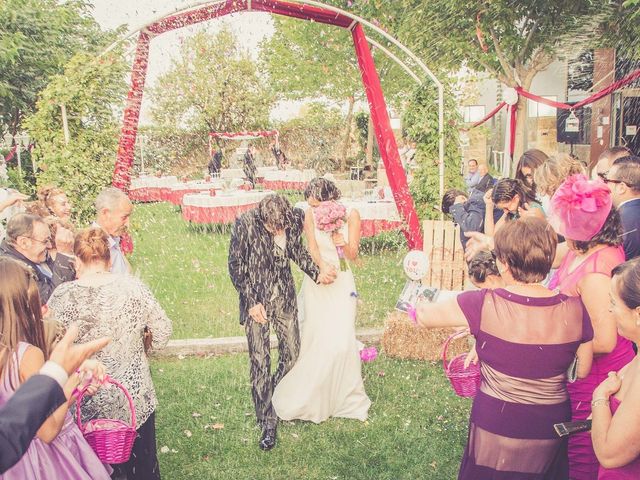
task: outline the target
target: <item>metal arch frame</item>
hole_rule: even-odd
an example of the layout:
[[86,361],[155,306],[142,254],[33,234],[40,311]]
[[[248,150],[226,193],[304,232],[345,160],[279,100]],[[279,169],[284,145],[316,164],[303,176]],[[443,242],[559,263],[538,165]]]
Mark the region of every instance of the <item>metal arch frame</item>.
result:
[[[439,193],[441,198],[444,193],[444,89],[443,85],[419,57],[394,37],[372,23],[361,17],[337,7],[312,0],[286,0],[293,3],[307,4],[335,12],[350,18],[354,21],[349,29],[352,30],[356,22],[366,26],[382,36],[409,56],[434,83],[438,90],[438,124],[439,154],[438,158],[439,166]],[[209,0],[193,2],[179,9],[155,17],[140,27],[130,30],[121,38],[109,46],[101,55],[105,54],[122,42],[130,38],[138,32],[143,32],[147,27],[168,16],[185,12],[202,6],[223,3],[224,0],[213,1]],[[422,84],[419,78],[410,68],[387,49],[370,38],[366,37],[370,43],[378,48],[389,58],[401,67],[417,82]],[[248,0],[248,11],[251,11],[251,0]],[[156,36],[149,31],[148,33],[151,37]]]

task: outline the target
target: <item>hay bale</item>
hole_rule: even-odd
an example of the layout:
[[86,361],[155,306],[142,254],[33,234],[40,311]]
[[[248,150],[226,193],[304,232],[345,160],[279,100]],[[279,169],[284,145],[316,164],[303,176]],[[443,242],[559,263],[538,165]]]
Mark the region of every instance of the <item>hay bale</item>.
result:
[[[442,347],[447,338],[458,329],[452,328],[417,328],[407,316],[401,312],[395,311],[389,314],[386,321],[381,343],[383,350],[387,356],[403,359],[410,359],[436,361],[442,361]],[[450,344],[447,355],[448,360],[459,354],[468,351],[470,347],[469,343],[463,339],[459,339]]]

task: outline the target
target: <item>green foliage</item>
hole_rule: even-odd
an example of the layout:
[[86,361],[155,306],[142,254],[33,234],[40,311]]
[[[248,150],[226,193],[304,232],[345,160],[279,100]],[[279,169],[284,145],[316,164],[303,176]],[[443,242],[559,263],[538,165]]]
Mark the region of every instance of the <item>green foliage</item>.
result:
[[155,144],[162,145],[163,157],[171,161],[187,158],[196,160],[198,165],[206,164],[207,159],[208,132],[213,131],[240,131],[266,128],[269,124],[269,113],[273,100],[255,64],[229,29],[225,28],[214,35],[201,32],[185,40],[181,48],[180,55],[168,72],[158,79],[157,86],[150,92],[153,103],[152,116],[157,127]]
[[[38,185],[55,184],[65,190],[74,206],[74,213],[79,223],[84,223],[94,215],[93,201],[100,190],[110,184],[116,155],[119,129],[118,120],[114,113],[114,105],[122,105],[126,88],[125,74],[128,69],[117,51],[98,58],[87,54],[76,54],[65,67],[63,74],[52,77],[50,83],[39,95],[36,112],[24,120],[24,125],[37,145],[33,153],[41,170],[38,175]],[[65,144],[60,104],[66,105],[70,138],[69,145]]]
[[[438,160],[439,156],[438,118],[437,91],[432,85],[424,85],[416,88],[403,117],[403,123],[406,136],[417,143],[417,159],[419,167],[415,172],[411,186],[411,190],[419,217],[424,218],[434,218],[440,214],[434,207],[440,205]],[[457,126],[458,115],[452,95],[445,93],[445,119],[444,126],[445,148],[445,189],[458,186],[461,182],[460,173],[461,156],[458,148],[459,142]]]
[[350,33],[345,30],[329,25],[295,19],[274,17],[275,34],[261,45],[261,64],[268,75],[270,84],[280,99],[300,99],[323,96],[332,100],[343,101],[352,95],[361,98],[364,94],[358,65]]
[[301,116],[287,121],[277,126],[281,136],[280,142],[283,149],[294,165],[304,168],[315,168],[320,175],[334,170],[337,166],[339,142],[337,140],[342,133],[344,119],[339,110],[335,108],[329,108],[320,103],[312,103],[305,106]]
[[61,72],[65,64],[75,52],[82,51],[86,52],[93,51],[98,44],[103,43],[108,35],[100,31],[99,27],[88,11],[88,3],[83,0],[70,0],[63,2],[55,0],[3,0],[0,5],[0,123],[12,133],[16,132],[23,115],[31,113],[34,109],[38,93],[46,86],[50,76]]

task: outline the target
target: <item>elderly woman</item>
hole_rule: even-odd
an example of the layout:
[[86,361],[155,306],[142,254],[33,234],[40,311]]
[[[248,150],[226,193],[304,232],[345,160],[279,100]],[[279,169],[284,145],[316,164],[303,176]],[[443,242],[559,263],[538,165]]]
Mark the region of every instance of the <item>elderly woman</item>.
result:
[[418,304],[416,321],[423,327],[455,327],[468,326],[476,341],[482,376],[481,384],[472,406],[467,445],[463,456],[458,479],[478,480],[492,478],[567,479],[568,475],[566,443],[556,435],[553,425],[571,419],[571,409],[566,385],[568,369],[577,358],[577,377],[585,377],[590,370],[592,329],[588,315],[580,299],[551,291],[540,284],[550,270],[556,247],[556,236],[544,220],[528,217],[506,223],[495,236],[495,252],[497,264],[505,286],[497,289],[464,292],[448,302]]
[[[592,428],[591,435],[595,452],[600,464],[598,480],[619,480],[640,478],[640,429],[637,422],[640,417],[640,361],[637,355],[618,372],[610,372],[607,378],[594,390],[592,400]],[[640,259],[636,259],[614,267],[611,288],[611,311],[616,321],[620,334],[636,344],[640,343]]]
[[[594,389],[605,379],[609,371],[617,371],[633,359],[632,343],[618,334],[614,316],[609,310],[609,295],[612,270],[624,261],[624,253],[621,244],[621,225],[618,213],[612,205],[611,192],[601,180],[592,181],[583,175],[574,175],[565,181],[556,191],[550,203],[549,221],[557,233],[564,235],[569,250],[549,284],[549,288],[555,288],[567,295],[580,297],[584,303],[592,321],[594,333],[593,343],[594,357],[593,366],[588,377],[569,386],[574,421],[585,420],[591,413],[591,400]],[[586,432],[572,435],[569,442],[570,478],[577,480],[596,479],[598,470],[598,462],[593,450],[590,435]]]
[[[67,326],[73,322],[79,322],[79,341],[84,342],[103,336],[110,336],[115,340],[96,356],[105,366],[108,375],[123,384],[134,400],[138,435],[135,441],[130,461],[115,467],[129,479],[153,480],[160,478],[155,441],[155,412],[157,401],[145,351],[145,339],[150,340],[150,348],[160,348],[166,344],[172,332],[171,322],[148,288],[137,279],[127,274],[115,274],[110,272],[110,254],[107,234],[101,228],[90,228],[79,232],[76,237],[74,247],[78,280],[64,284],[55,290],[48,303],[55,318]],[[83,405],[82,412],[86,418],[113,418],[129,421],[130,417],[129,407],[123,395],[116,388],[103,389]]]

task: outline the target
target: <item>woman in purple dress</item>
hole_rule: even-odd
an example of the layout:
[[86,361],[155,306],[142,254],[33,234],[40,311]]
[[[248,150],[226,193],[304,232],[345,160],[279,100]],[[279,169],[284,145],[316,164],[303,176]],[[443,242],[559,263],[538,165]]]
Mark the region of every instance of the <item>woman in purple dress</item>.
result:
[[482,376],[481,384],[472,406],[467,444],[463,457],[458,478],[466,480],[525,480],[542,479],[555,480],[568,478],[566,441],[559,438],[553,429],[553,424],[571,420],[571,409],[566,385],[568,369],[577,358],[577,377],[587,376],[591,365],[591,348],[592,330],[590,320],[580,299],[552,292],[539,283],[547,276],[555,255],[557,237],[544,220],[527,217],[506,223],[495,235],[495,251],[497,262],[505,287],[496,289],[465,292],[451,301],[433,304],[423,303],[417,306],[417,321],[424,327],[454,327],[468,325],[475,338]]
[[[3,256],[0,260],[0,331],[3,340],[0,349],[0,406],[4,405],[19,386],[42,367],[49,351],[49,347],[41,314],[41,303],[35,278],[22,264]],[[52,413],[40,428],[25,454],[19,462],[0,476],[1,480],[47,480],[54,479],[77,480],[110,480],[111,467],[102,464],[95,453],[86,441],[68,410],[75,398],[70,395],[79,382],[78,375],[72,375],[63,389],[69,400]]]
[[[592,411],[592,428],[591,435],[596,455],[600,464],[597,480],[635,480],[640,478],[640,426],[638,422],[640,415],[640,361],[638,355],[618,372],[609,372],[608,378],[594,390],[591,403]],[[640,259],[635,259],[614,268],[611,289],[611,310],[615,318],[620,334],[636,344],[640,344]]]

